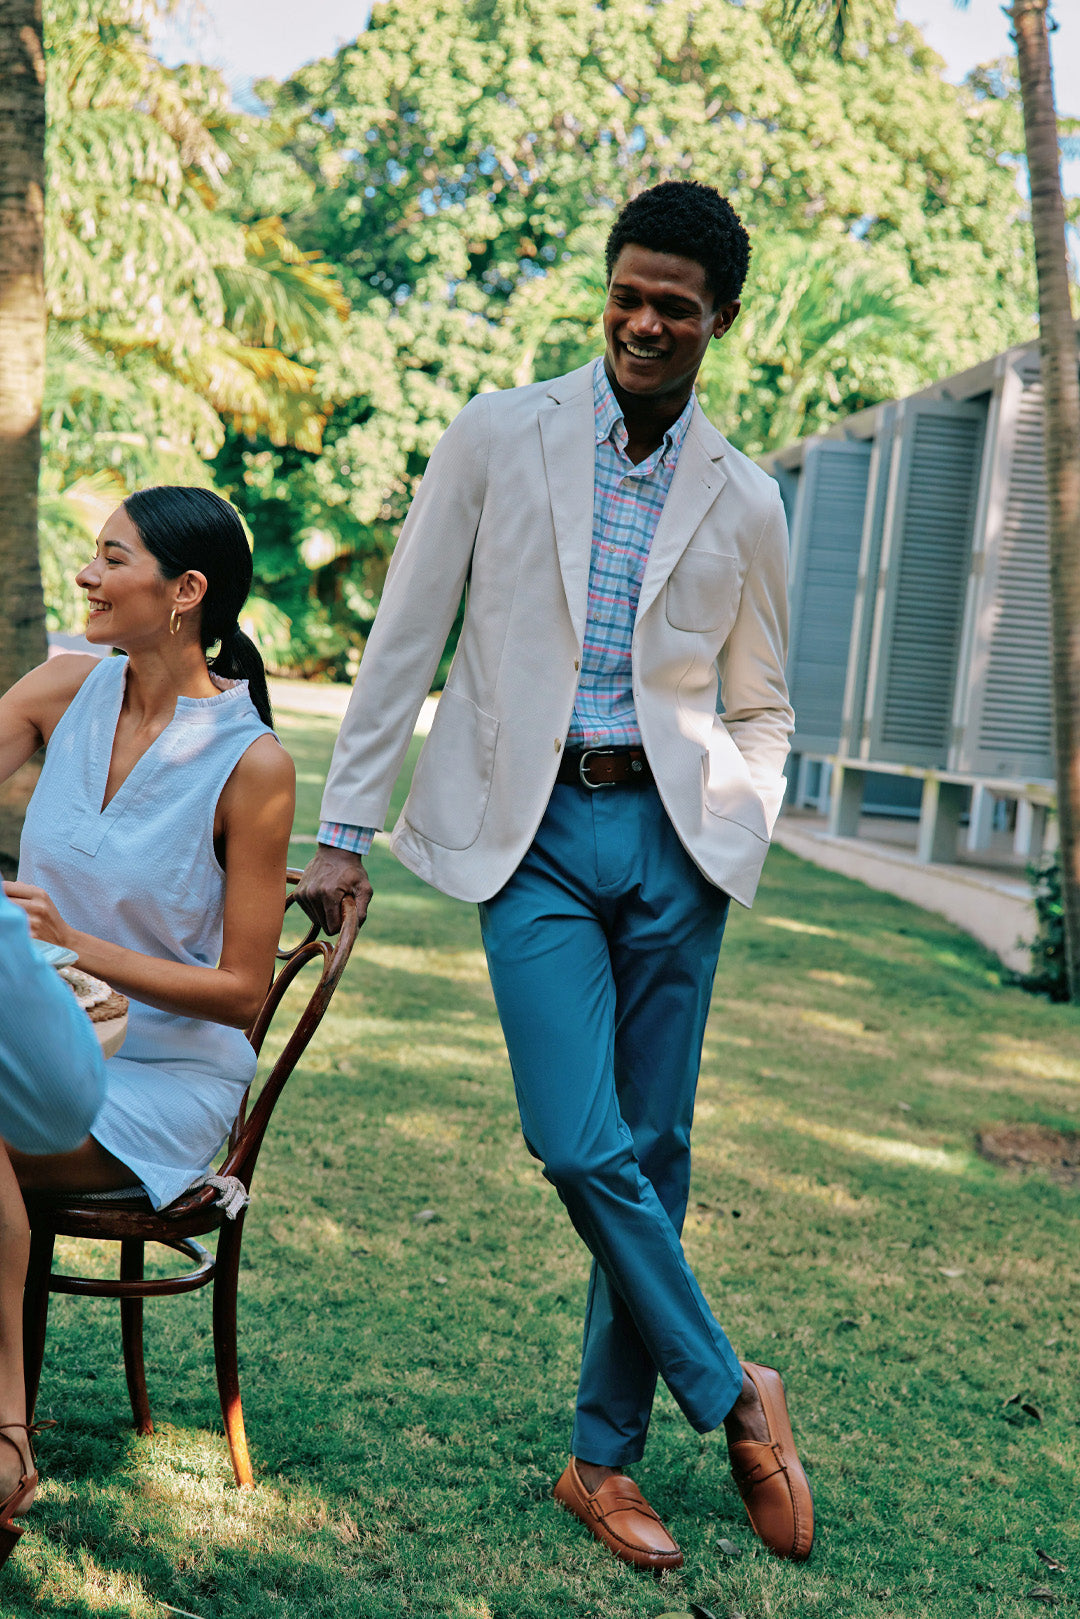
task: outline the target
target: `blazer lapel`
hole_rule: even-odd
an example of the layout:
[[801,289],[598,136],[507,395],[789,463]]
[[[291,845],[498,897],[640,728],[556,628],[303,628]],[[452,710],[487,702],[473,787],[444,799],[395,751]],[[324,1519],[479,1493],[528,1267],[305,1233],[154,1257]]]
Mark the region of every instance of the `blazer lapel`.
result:
[[554,380],[538,416],[559,563],[572,623],[579,642],[583,641],[587,607],[592,536],[595,460],[595,422],[591,382],[591,364]]
[[680,452],[676,468],[654,536],[642,581],[637,612],[639,621],[655,599],[697,529],[710,509],[728,478],[721,462],[727,443],[704,415],[698,404],[695,409]]

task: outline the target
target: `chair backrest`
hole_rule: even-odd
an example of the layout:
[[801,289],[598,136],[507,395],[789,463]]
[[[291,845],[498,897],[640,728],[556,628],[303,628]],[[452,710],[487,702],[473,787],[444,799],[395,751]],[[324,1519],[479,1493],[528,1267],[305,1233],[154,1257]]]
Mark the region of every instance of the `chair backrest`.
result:
[[[257,1054],[261,1051],[263,1041],[290,985],[310,962],[321,961],[319,976],[278,1057],[249,1110],[250,1090],[244,1097],[230,1134],[227,1156],[218,1173],[238,1178],[248,1189],[265,1132],[278,1097],[320,1023],[349,958],[358,930],[357,910],[352,896],[345,896],[342,907],[342,927],[336,939],[320,939],[318,925],[312,923],[305,937],[294,947],[278,947],[277,960],[281,962],[248,1037]],[[286,872],[287,889],[293,889],[303,873],[291,867]],[[286,899],[286,914],[295,901],[295,893],[289,892]]]

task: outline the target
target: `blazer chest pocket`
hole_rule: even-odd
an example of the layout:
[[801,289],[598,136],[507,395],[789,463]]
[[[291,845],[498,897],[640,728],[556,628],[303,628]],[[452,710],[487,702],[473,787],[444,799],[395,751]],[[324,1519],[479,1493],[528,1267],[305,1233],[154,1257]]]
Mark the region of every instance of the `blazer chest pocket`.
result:
[[666,587],[666,618],[674,628],[688,632],[726,635],[733,624],[738,610],[741,586],[739,557],[725,553],[687,551],[669,576]]

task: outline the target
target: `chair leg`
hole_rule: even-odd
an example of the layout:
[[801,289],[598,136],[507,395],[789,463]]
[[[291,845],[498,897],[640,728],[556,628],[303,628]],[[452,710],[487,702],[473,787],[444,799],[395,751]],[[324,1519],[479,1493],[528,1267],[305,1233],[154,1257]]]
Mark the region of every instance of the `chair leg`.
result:
[[252,1486],[254,1482],[243,1417],[238,1370],[237,1341],[237,1295],[240,1252],[244,1217],[243,1212],[235,1222],[224,1222],[220,1234],[216,1259],[213,1298],[213,1330],[215,1357],[220,1403],[236,1481],[239,1487]]
[[[142,1435],[153,1435],[154,1429],[146,1387],[143,1348],[143,1298],[120,1298],[122,1336],[125,1370],[135,1429]],[[125,1239],[121,1241],[120,1276],[123,1281],[141,1281],[144,1274],[144,1242],[140,1239]]]
[[23,1299],[23,1340],[24,1376],[27,1422],[32,1424],[40,1380],[45,1347],[50,1296],[50,1282],[55,1236],[51,1229],[32,1229],[28,1267]]

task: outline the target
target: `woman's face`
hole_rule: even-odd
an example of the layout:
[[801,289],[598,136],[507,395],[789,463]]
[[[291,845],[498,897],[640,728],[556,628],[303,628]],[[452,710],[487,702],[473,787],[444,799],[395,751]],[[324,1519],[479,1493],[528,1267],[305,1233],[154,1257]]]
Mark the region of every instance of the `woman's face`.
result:
[[76,575],[76,584],[87,592],[89,615],[85,633],[88,641],[130,649],[132,644],[145,645],[169,634],[169,617],[174,603],[176,582],[164,579],[156,560],[146,548],[122,505],[107,521],[100,533],[94,558]]

